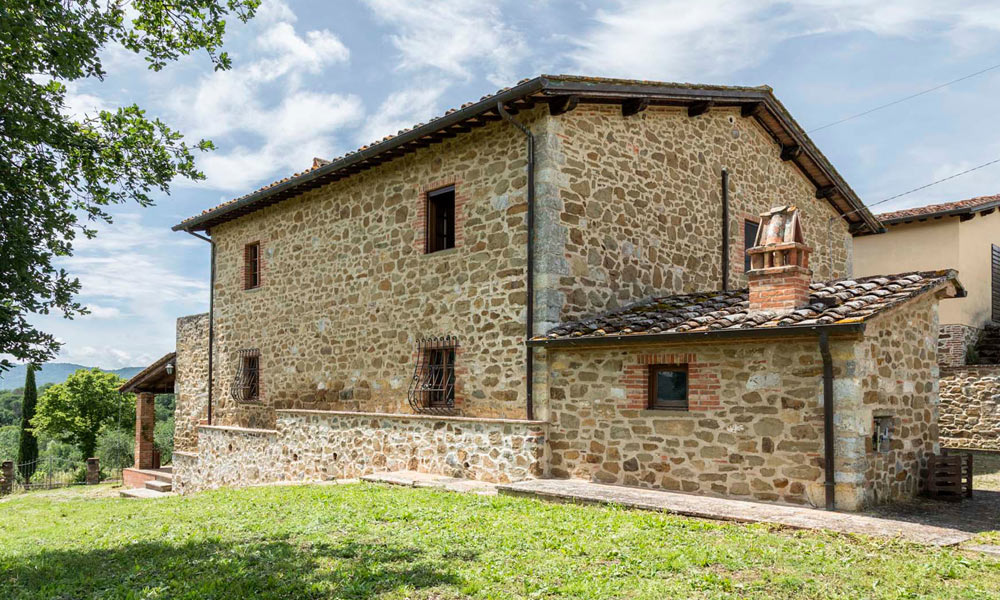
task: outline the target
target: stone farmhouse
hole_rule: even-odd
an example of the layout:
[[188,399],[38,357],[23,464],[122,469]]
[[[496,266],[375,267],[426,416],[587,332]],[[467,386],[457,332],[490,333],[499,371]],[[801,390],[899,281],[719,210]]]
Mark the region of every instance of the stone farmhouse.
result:
[[[968,357],[973,357],[972,363],[979,362],[977,353],[971,351],[991,324],[1000,325],[1000,212],[1000,194],[896,211],[877,215],[887,229],[882,235],[859,235],[855,240],[855,275],[861,276],[889,272],[954,268],[961,272],[968,291],[967,297],[942,302],[940,318],[940,343],[939,360],[943,366],[965,366]],[[993,363],[1000,362],[1000,332],[991,331],[985,345],[985,362]]]
[[558,477],[850,510],[916,494],[928,456],[938,451],[938,301],[965,293],[952,270],[932,270],[852,279],[852,234],[883,229],[767,87],[728,87],[540,75],[332,161],[316,160],[310,169],[193,217],[174,227],[212,242],[212,311],[179,321],[176,358],[177,422],[174,487],[183,492],[224,485],[347,477],[378,471],[415,470],[490,481]]

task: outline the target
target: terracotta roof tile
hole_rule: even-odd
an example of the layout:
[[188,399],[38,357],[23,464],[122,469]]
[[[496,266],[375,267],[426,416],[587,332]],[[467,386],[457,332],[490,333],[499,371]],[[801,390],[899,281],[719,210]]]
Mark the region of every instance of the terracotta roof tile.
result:
[[748,289],[655,297],[586,319],[565,323],[534,339],[551,339],[696,332],[705,331],[819,325],[859,322],[952,281],[961,289],[954,271],[932,271],[836,280],[811,284],[810,305],[789,313],[749,312]]
[[878,214],[877,218],[882,221],[898,221],[911,219],[931,217],[963,209],[973,209],[992,204],[1000,204],[1000,194],[972,198],[948,203],[942,203]]

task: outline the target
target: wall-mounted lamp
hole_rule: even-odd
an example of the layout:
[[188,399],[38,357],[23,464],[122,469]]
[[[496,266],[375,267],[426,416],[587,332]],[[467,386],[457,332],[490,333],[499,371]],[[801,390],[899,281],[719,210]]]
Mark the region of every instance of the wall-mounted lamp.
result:
[[174,365],[173,363],[169,363],[165,366],[165,370],[168,375],[172,375],[174,372]]

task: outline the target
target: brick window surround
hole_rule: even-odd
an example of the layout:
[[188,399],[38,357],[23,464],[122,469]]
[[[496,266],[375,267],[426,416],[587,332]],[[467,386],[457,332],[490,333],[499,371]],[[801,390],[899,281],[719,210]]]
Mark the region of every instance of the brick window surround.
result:
[[463,186],[461,179],[441,179],[415,188],[416,202],[416,210],[412,225],[416,233],[413,244],[414,250],[422,254],[435,255],[435,252],[427,254],[428,244],[428,194],[445,188],[454,187],[454,248],[460,248],[464,246],[465,205],[469,199],[468,192]]
[[649,390],[649,373],[651,365],[686,365],[688,373],[688,403],[687,410],[691,412],[721,409],[719,376],[716,369],[719,364],[699,361],[696,354],[678,353],[655,353],[639,355],[630,363],[626,363],[623,367],[621,382],[626,391],[626,398],[619,408],[630,410],[648,410],[650,405]]

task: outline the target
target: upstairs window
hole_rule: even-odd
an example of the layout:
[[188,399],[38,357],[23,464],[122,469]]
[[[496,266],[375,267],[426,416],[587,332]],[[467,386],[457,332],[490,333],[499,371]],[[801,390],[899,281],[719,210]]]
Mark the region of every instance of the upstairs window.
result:
[[247,290],[256,288],[260,286],[260,242],[254,242],[245,246],[244,255],[244,289]]
[[744,268],[745,272],[751,269],[750,255],[745,251],[753,247],[754,247],[759,229],[760,225],[759,223],[749,220],[745,220],[744,227]]
[[236,401],[242,403],[259,402],[259,384],[260,354],[258,349],[247,349],[239,351],[238,358],[238,370],[230,387],[231,397]]
[[455,405],[455,367],[458,344],[457,339],[450,336],[440,338],[431,338],[418,341],[417,359],[407,398],[412,408],[418,413],[447,414],[453,412]]
[[427,217],[426,232],[426,253],[431,253],[455,247],[455,190],[454,185],[427,193],[427,200],[426,213]]
[[659,410],[688,410],[688,365],[650,365],[649,370],[649,408]]

